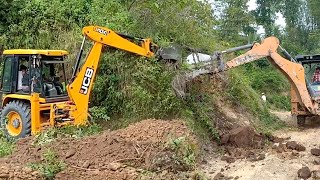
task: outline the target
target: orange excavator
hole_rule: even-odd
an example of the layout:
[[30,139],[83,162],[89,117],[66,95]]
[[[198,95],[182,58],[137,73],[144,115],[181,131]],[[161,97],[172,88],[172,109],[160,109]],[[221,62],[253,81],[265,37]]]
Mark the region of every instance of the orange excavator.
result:
[[[176,92],[176,94],[182,97],[185,96],[185,92],[183,91],[185,83],[202,74],[213,74],[228,70],[232,68],[264,58],[267,58],[272,65],[276,68],[287,78],[291,85],[291,113],[297,120],[298,125],[303,126],[305,123],[306,117],[319,116],[320,114],[319,106],[320,100],[320,83],[314,80],[313,75],[318,67],[320,67],[320,55],[301,55],[294,58],[283,48],[280,45],[279,40],[275,37],[268,37],[260,43],[255,43],[233,48],[223,51],[214,53],[210,58],[201,62],[202,64],[201,68],[185,74],[183,78],[184,83],[181,83],[181,77],[177,77],[173,82],[173,86]],[[250,49],[249,51],[225,63],[222,60],[222,54],[231,53],[237,51],[244,50],[246,49]],[[280,49],[285,57],[283,57],[276,51]],[[217,66],[211,66],[217,60]],[[320,72],[319,74],[319,81],[320,81]]]

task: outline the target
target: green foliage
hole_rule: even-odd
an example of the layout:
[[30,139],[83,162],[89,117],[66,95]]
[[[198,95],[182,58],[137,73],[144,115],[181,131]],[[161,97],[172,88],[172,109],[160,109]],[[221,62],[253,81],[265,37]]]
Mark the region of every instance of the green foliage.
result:
[[82,138],[83,137],[100,133],[102,131],[102,127],[97,124],[93,124],[89,126],[82,126],[78,127],[74,126],[66,126],[58,128],[49,128],[48,130],[44,131],[39,134],[35,136],[35,140],[33,142],[34,145],[42,145],[54,142],[57,138],[64,137]]
[[174,151],[174,155],[173,157],[176,163],[188,169],[193,169],[195,165],[196,159],[196,153],[197,149],[196,145],[192,143],[185,137],[177,137],[179,138],[170,139],[169,143],[168,145],[170,149]]
[[183,117],[186,119],[193,119],[191,120],[193,121],[189,122],[191,128],[198,134],[204,138],[211,138],[217,141],[221,141],[220,140],[219,134],[215,126],[215,120],[218,113],[214,106],[215,105],[214,100],[214,98],[207,95],[200,95],[196,93],[196,89],[197,88],[193,86],[195,89],[191,90],[191,92],[192,96],[185,102],[187,103],[186,107],[188,107],[184,112]]
[[32,163],[28,165],[33,169],[38,171],[47,179],[54,179],[56,174],[65,169],[66,168],[66,164],[63,161],[59,160],[55,152],[50,149],[47,149],[45,153],[43,155],[43,162],[39,163]]
[[253,89],[258,93],[264,93],[267,95],[268,103],[271,107],[276,108],[283,110],[290,110],[291,108],[290,98],[287,94],[289,93],[290,89],[289,83],[287,79],[277,70],[265,59],[255,62],[257,63],[248,64],[244,66],[245,71],[243,72],[248,79],[248,82]]
[[291,101],[290,96],[279,95],[273,94],[275,95],[268,96],[268,103],[269,103],[273,106],[278,109],[289,111],[291,110]]
[[236,69],[238,70],[233,70],[229,71],[229,81],[227,89],[227,93],[228,95],[232,100],[237,105],[241,104],[243,106],[247,109],[260,120],[257,124],[258,124],[258,128],[262,131],[267,131],[271,130],[278,129],[284,126],[284,124],[280,122],[278,118],[270,113],[266,105],[261,102],[260,97],[250,86],[250,82],[249,78],[247,78],[241,69]]
[[11,154],[13,151],[15,147],[15,143],[12,141],[8,141],[3,134],[1,130],[0,133],[0,158],[4,157]]
[[[252,24],[254,20],[252,15],[246,12],[248,0],[236,0],[238,1],[230,0],[218,0],[218,1],[222,7],[222,13],[218,24],[220,31],[218,32],[222,41],[223,42],[227,42],[225,43],[227,46],[231,46],[240,44],[245,43],[249,40],[256,40],[254,39],[248,39],[249,35],[254,34],[255,30]],[[243,35],[238,35],[241,34]]]
[[159,63],[152,59],[125,56],[123,53],[113,53],[111,54],[107,54],[100,67],[99,72],[105,72],[100,76],[98,77],[95,83],[94,92],[92,97],[93,105],[96,106],[103,106],[106,111],[99,112],[111,117],[115,115],[126,118],[164,118],[176,115],[179,111],[180,103],[176,97],[171,87],[171,82],[174,72],[168,71]]
[[106,121],[110,120],[110,118],[107,114],[108,111],[106,107],[94,106],[95,107],[91,107],[90,110],[89,110],[93,117],[93,120],[96,121],[102,120]]

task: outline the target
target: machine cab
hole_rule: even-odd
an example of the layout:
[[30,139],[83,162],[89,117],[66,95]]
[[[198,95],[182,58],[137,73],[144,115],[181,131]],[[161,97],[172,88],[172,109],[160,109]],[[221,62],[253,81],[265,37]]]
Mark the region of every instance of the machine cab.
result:
[[1,86],[1,91],[5,94],[10,94],[29,95],[32,93],[39,93],[41,98],[44,98],[49,100],[65,98],[67,97],[66,87],[65,60],[67,53],[66,51],[58,50],[40,50],[20,49],[15,50],[5,50],[3,53],[3,66]]
[[320,97],[320,55],[298,55],[297,57],[296,55],[296,60],[304,67],[306,80],[307,87],[309,92],[312,97]]

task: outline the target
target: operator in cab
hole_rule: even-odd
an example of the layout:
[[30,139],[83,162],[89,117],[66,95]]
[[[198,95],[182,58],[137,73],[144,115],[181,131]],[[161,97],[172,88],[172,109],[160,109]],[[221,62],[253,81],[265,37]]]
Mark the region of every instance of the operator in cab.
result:
[[320,83],[320,67],[316,67],[316,69],[313,75],[312,79],[312,83],[316,84]]
[[18,91],[27,92],[29,92],[29,75],[27,71],[29,69],[24,65],[20,65],[19,74],[19,78]]

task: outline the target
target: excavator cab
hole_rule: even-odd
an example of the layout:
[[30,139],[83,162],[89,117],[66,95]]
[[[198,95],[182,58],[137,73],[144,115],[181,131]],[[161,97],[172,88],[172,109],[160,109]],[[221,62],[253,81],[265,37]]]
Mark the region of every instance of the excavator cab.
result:
[[305,73],[306,82],[308,90],[310,94],[313,98],[320,97],[320,55],[298,55],[297,57],[296,55],[296,60],[304,67]]
[[7,136],[18,138],[27,136],[33,133],[38,132],[43,128],[56,123],[55,120],[62,119],[63,112],[62,112],[56,108],[57,104],[69,101],[69,98],[66,89],[66,79],[64,67],[66,62],[65,59],[68,52],[61,50],[41,50],[19,49],[15,49],[13,50],[7,50],[3,51],[2,62],[2,76],[0,90],[1,96],[1,121],[0,123]]
[[49,50],[24,50],[20,49],[18,50],[5,50],[3,53],[3,67],[2,78],[1,91],[6,94],[26,95],[30,95],[32,93],[38,93],[41,98],[49,99],[53,99],[59,97],[67,96],[65,85],[66,83],[66,79],[64,67],[66,62],[64,60],[68,52],[63,51]]

